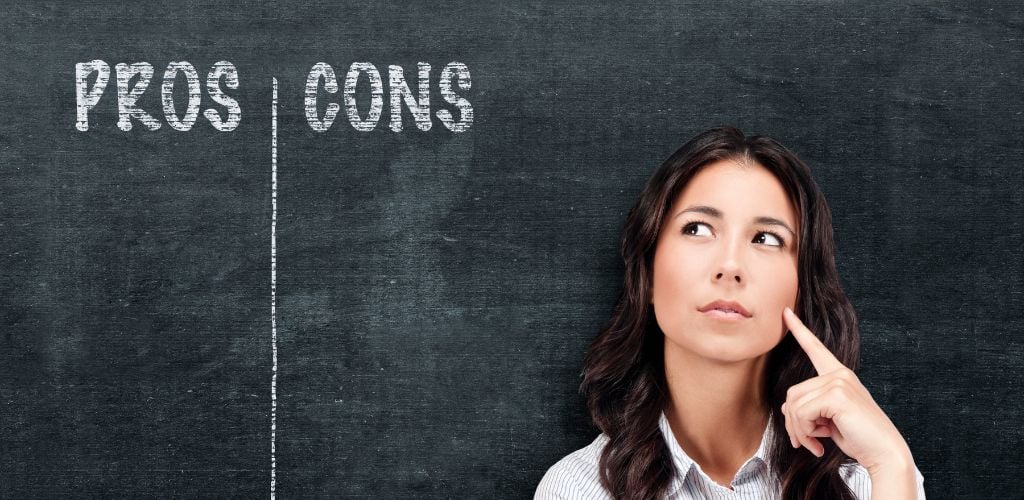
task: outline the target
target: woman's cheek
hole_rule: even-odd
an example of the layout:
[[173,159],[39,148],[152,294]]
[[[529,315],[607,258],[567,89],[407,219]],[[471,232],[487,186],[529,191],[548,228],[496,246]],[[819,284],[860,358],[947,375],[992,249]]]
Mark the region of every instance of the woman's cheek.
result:
[[790,263],[792,269],[785,267],[776,277],[777,288],[774,295],[776,299],[773,304],[770,312],[772,321],[771,327],[768,331],[777,332],[780,341],[787,331],[786,325],[782,317],[782,311],[787,307],[795,307],[796,296],[798,289],[797,274],[794,263]]
[[660,300],[666,302],[665,306],[679,307],[684,298],[685,290],[689,288],[686,282],[687,271],[680,259],[673,259],[666,262],[661,262],[659,266],[655,268],[655,280],[656,300]]
[[686,290],[691,288],[685,282],[685,273],[677,266],[664,266],[660,271],[655,284],[655,301],[654,305],[656,320],[663,332],[672,336],[682,331],[682,324],[685,318],[687,309],[687,301]]

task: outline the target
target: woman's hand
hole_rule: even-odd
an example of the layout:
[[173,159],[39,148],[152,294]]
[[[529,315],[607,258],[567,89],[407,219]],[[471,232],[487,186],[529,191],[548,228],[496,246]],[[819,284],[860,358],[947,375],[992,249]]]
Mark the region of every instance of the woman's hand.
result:
[[783,313],[785,323],[812,363],[818,375],[789,388],[782,409],[788,434],[795,449],[802,444],[816,456],[823,457],[824,447],[817,438],[830,437],[842,451],[859,462],[873,476],[887,474],[892,471],[914,470],[913,459],[908,446],[894,425],[877,404],[852,370],[843,365],[787,306]]

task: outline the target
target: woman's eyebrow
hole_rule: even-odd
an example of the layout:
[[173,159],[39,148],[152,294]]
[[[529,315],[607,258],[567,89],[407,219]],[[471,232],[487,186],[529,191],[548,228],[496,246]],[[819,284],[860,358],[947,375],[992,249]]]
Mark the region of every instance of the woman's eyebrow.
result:
[[766,225],[777,226],[781,227],[788,231],[793,237],[795,240],[796,236],[795,231],[789,227],[786,223],[776,218],[764,216],[759,217],[755,218],[755,223],[760,224]]
[[[697,205],[686,208],[677,213],[674,218],[684,213],[693,212],[702,213],[711,217],[718,218],[722,218],[722,212],[716,208],[704,205]],[[795,238],[796,236],[795,231],[784,222],[777,218],[766,216],[759,216],[754,219],[755,224],[778,226],[787,230]]]

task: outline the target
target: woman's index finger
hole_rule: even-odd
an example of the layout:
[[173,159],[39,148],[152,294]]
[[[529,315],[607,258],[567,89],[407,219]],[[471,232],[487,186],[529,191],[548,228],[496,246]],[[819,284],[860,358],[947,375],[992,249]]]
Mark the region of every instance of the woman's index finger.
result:
[[783,313],[784,320],[798,343],[808,356],[819,375],[845,367],[820,340],[815,334],[808,329],[790,308],[786,307]]

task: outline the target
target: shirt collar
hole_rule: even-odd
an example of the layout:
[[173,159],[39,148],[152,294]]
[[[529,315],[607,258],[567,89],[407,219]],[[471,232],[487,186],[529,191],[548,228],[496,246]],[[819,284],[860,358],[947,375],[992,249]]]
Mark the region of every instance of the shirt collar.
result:
[[[668,497],[672,497],[683,485],[692,469],[700,469],[699,465],[683,451],[673,433],[663,410],[660,415],[659,426],[666,441],[672,456],[673,462],[678,473],[670,489]],[[770,473],[772,469],[769,458],[770,448],[773,435],[772,416],[769,411],[769,419],[759,447],[753,456],[741,468],[742,474],[748,473],[743,469],[748,469],[752,466],[756,467],[762,464]]]

